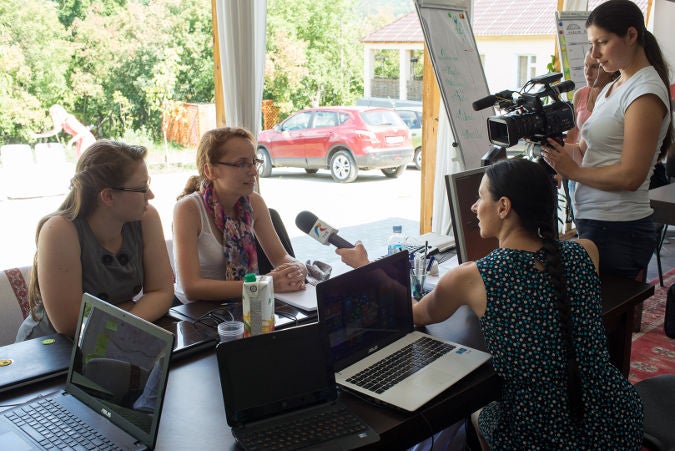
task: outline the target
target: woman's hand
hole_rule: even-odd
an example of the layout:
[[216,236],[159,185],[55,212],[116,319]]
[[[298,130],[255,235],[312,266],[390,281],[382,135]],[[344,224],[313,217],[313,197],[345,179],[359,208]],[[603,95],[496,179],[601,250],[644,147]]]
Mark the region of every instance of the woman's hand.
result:
[[357,241],[354,248],[337,248],[335,252],[341,257],[342,262],[352,267],[353,268],[357,268],[365,265],[369,263],[369,260],[367,252],[361,241]]
[[269,274],[274,279],[274,288],[275,292],[291,292],[305,289],[305,282],[307,274],[307,269],[305,265],[296,260],[296,261],[285,263],[273,269]]
[[547,145],[542,144],[542,156],[547,163],[563,178],[571,180],[575,180],[574,176],[575,170],[579,168],[579,166],[573,159],[571,155],[577,145],[578,144],[569,144],[561,145],[559,142],[552,138],[547,138]]

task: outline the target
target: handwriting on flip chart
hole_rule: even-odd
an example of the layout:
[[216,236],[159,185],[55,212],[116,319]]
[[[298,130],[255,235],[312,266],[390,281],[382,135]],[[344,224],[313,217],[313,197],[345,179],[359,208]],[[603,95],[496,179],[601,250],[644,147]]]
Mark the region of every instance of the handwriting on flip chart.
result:
[[424,34],[426,43],[453,133],[458,145],[465,169],[469,169],[479,167],[481,158],[490,148],[487,130],[487,118],[495,113],[491,108],[476,112],[472,108],[471,103],[490,94],[487,84],[467,13],[463,10],[438,6],[427,6],[418,4],[418,13]]

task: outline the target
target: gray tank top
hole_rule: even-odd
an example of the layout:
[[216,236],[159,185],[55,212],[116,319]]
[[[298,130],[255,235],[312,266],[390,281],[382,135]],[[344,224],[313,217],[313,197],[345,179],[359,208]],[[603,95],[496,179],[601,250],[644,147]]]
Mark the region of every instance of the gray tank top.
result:
[[[114,255],[100,245],[85,220],[77,218],[73,221],[78,235],[81,251],[82,279],[82,286],[83,292],[87,292],[116,305],[132,299],[142,290],[143,274],[143,243],[141,222],[125,223],[122,229],[122,244],[118,253]],[[39,319],[35,321],[30,315],[24,320],[17,333],[16,342],[56,333],[41,304],[36,312]]]
[[116,305],[130,300],[141,291],[143,279],[143,243],[141,222],[124,223],[122,230],[122,244],[118,253],[114,255],[99,244],[87,223],[84,219],[77,218],[73,222],[77,231],[81,249],[82,279],[82,286],[83,290],[112,304]]

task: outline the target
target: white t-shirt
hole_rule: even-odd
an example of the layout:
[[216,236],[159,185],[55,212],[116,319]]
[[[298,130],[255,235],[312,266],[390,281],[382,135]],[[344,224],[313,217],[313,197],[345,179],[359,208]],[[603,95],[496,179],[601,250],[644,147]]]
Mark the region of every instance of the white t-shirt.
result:
[[663,82],[656,71],[651,65],[638,71],[622,85],[613,89],[611,95],[606,95],[613,82],[604,87],[597,99],[592,113],[581,129],[581,136],[588,146],[582,162],[583,167],[601,167],[619,163],[623,148],[625,112],[634,100],[646,94],[655,94],[661,99],[668,111],[661,124],[657,147],[653,151],[650,171],[640,187],[635,191],[607,191],[593,188],[578,182],[574,199],[575,217],[582,219],[589,219],[609,221],[631,221],[644,218],[652,214],[648,196],[649,181],[662,143],[667,132],[670,119],[670,105],[669,94]]
[[[200,270],[200,276],[207,279],[222,280],[226,280],[226,265],[222,245],[214,235],[212,229],[210,221],[200,193],[195,192],[187,196],[187,197],[196,204],[200,213],[201,224],[201,228],[198,240],[198,247]],[[184,292],[180,279],[179,270],[176,273],[176,282],[174,286],[174,294],[181,302],[185,303],[190,302]],[[176,261],[175,256],[175,242],[174,245],[174,261]]]

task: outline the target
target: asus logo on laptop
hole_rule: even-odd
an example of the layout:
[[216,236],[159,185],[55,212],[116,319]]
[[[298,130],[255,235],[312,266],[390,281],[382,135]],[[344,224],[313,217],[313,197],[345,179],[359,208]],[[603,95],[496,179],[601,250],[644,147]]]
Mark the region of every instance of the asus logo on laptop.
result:
[[378,350],[378,346],[374,346],[370,348],[369,347],[368,354],[371,354]]
[[111,418],[111,412],[107,410],[104,408],[102,408],[101,411],[102,414],[109,418]]

